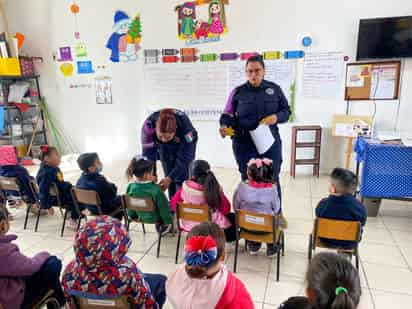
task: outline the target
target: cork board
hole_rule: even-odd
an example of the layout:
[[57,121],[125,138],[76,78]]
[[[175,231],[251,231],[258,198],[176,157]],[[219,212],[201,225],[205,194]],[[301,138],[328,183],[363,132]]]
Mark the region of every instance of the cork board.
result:
[[373,62],[351,63],[347,64],[346,75],[345,100],[397,100],[399,96],[400,77],[401,67],[401,61],[385,61],[383,62]]

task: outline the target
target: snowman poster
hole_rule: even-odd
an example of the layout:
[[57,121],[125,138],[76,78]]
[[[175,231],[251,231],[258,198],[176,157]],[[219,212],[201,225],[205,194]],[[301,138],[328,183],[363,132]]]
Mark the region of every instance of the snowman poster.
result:
[[106,47],[111,50],[110,60],[117,63],[122,62],[126,63],[136,61],[138,58],[138,53],[141,48],[140,44],[142,36],[141,34],[142,30],[140,14],[137,14],[132,20],[127,13],[120,11],[116,11],[114,15],[114,19],[113,32],[107,42]]
[[186,41],[187,46],[205,43],[209,43],[219,41],[221,37],[227,33],[225,6],[229,4],[229,0],[198,0],[196,1],[188,1],[176,7],[175,10],[177,12],[178,22],[178,39]]

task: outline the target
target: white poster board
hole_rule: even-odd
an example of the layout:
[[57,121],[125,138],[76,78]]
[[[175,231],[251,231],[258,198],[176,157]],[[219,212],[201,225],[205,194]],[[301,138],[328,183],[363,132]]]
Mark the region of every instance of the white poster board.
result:
[[342,96],[343,87],[342,80],[344,64],[344,57],[342,52],[307,52],[305,58],[303,72],[303,96],[308,98],[329,99],[337,98]]

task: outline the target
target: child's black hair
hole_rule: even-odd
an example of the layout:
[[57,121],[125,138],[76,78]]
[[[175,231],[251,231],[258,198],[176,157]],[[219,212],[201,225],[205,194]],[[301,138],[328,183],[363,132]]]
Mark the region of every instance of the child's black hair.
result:
[[57,148],[52,146],[44,145],[40,147],[40,152],[41,150],[40,156],[40,160],[43,161],[44,161],[44,159],[52,153],[55,152],[57,152]]
[[223,231],[217,224],[210,222],[205,222],[194,226],[187,236],[187,240],[194,236],[211,236],[215,240],[217,247],[217,255],[215,263],[214,263],[208,267],[200,266],[192,266],[186,265],[185,269],[190,278],[204,278],[206,275],[208,269],[214,266],[218,263],[220,258],[224,255],[225,249],[226,240],[225,235]]
[[128,178],[132,178],[134,176],[139,178],[144,176],[147,173],[152,173],[154,168],[154,162],[144,157],[134,157],[129,164],[129,165],[126,171],[126,175]]
[[203,160],[196,160],[191,163],[190,169],[190,179],[199,184],[203,186],[205,199],[209,207],[213,212],[219,210],[221,206],[222,196],[222,192],[221,187],[216,178],[214,174],[210,169],[209,163]]
[[323,252],[315,256],[312,260],[308,268],[306,276],[307,286],[313,297],[309,308],[324,309],[355,309],[359,303],[361,294],[361,289],[358,271],[354,267],[348,260],[334,253]]
[[248,173],[250,176],[250,178],[256,182],[261,183],[273,183],[275,182],[274,178],[273,163],[269,165],[265,164],[263,164],[259,169],[256,164],[253,163],[248,166]]
[[340,168],[335,168],[332,172],[330,178],[331,176],[332,183],[335,185],[337,193],[342,194],[352,194],[355,192],[357,183],[356,176],[354,173],[346,169]]
[[8,219],[9,215],[7,208],[4,206],[0,206],[0,222]]

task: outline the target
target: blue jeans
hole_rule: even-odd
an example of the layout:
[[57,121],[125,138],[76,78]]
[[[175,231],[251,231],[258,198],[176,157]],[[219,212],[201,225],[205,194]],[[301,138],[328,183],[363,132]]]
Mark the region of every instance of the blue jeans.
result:
[[21,308],[28,308],[36,302],[40,301],[43,296],[50,290],[54,291],[52,297],[56,298],[56,299],[62,307],[66,302],[60,281],[60,275],[62,267],[62,263],[58,258],[54,256],[50,256],[42,266],[39,271],[30,276],[25,278],[25,293],[23,301]]

